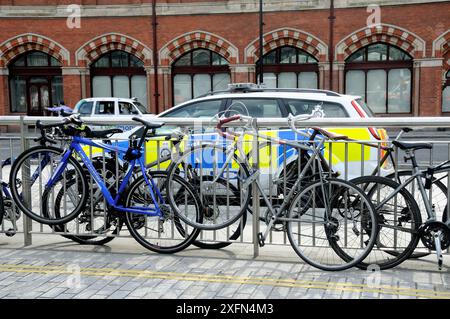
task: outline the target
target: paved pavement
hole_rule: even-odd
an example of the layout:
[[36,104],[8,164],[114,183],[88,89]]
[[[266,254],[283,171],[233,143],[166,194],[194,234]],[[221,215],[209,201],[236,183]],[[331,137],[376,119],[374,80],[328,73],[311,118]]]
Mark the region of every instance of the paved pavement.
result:
[[[151,298],[190,299],[194,298],[285,299],[305,298],[309,299],[340,298],[450,298],[450,268],[438,270],[433,258],[420,261],[409,261],[393,270],[372,273],[355,269],[332,273],[317,270],[298,260],[288,246],[267,246],[261,249],[261,257],[252,258],[252,246],[247,244],[235,244],[219,251],[208,251],[191,248],[175,255],[159,255],[144,250],[130,239],[120,237],[104,247],[80,246],[57,236],[34,236],[34,245],[22,248],[19,238],[12,239],[1,236],[0,241],[0,298],[102,298]],[[450,256],[446,254],[446,264],[450,266]]]

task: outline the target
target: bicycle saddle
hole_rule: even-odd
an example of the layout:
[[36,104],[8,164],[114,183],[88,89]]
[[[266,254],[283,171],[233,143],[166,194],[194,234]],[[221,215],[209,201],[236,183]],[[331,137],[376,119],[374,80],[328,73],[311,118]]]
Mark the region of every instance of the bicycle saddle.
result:
[[101,130],[91,131],[90,133],[90,137],[95,138],[106,138],[110,135],[119,133],[123,133],[123,130],[119,129],[109,129],[105,130]]
[[162,127],[165,123],[163,122],[152,122],[145,120],[140,117],[133,117],[132,120],[135,121],[142,123],[145,126],[150,129],[153,129]]
[[405,142],[393,141],[392,144],[398,147],[403,150],[411,150],[428,149],[432,149],[433,146],[429,143],[411,143]]

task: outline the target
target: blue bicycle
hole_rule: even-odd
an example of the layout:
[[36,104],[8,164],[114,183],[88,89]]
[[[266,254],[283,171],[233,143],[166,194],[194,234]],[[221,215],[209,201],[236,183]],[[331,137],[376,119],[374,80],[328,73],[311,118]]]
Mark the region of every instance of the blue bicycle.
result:
[[[39,223],[55,226],[66,224],[77,217],[85,209],[91,189],[87,183],[91,176],[105,199],[108,210],[123,214],[129,232],[139,243],[148,249],[162,253],[173,253],[188,247],[196,238],[200,231],[179,219],[178,212],[189,215],[199,223],[202,223],[201,202],[192,186],[181,178],[176,179],[171,192],[175,194],[176,208],[168,204],[166,184],[167,174],[162,171],[150,171],[145,168],[143,146],[148,136],[154,134],[154,130],[165,124],[150,122],[136,116],[132,119],[144,125],[141,136],[131,135],[127,148],[104,143],[94,140],[104,138],[116,132],[115,130],[93,131],[81,121],[78,115],[72,115],[63,119],[60,123],[44,125],[38,121],[37,126],[41,133],[41,139],[52,144],[57,143],[45,133],[52,128],[59,128],[65,135],[70,137],[70,143],[66,149],[42,145],[31,148],[21,154],[12,165],[9,184],[12,198],[22,212]],[[116,182],[116,187],[109,188],[85,151],[87,146],[123,155],[125,173],[121,179]]]

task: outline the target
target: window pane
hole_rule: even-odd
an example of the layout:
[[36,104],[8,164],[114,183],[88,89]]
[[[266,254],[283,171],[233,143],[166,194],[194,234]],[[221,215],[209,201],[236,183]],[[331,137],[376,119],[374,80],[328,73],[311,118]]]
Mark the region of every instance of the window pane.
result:
[[389,48],[389,60],[393,60],[395,61],[402,60],[400,61],[407,60],[411,60],[411,59],[407,53],[395,47],[391,46]]
[[111,97],[112,94],[111,89],[111,80],[109,76],[94,76],[92,82],[92,87],[93,97]]
[[208,101],[200,102],[187,105],[177,109],[164,116],[167,117],[185,117],[202,118],[200,117],[211,118],[219,112],[222,100],[210,100]]
[[365,73],[362,71],[348,71],[346,74],[346,94],[353,95],[357,95],[363,97],[364,100],[365,98]]
[[127,53],[123,51],[115,51],[111,52],[111,61],[112,67],[128,67],[128,53]]
[[212,65],[226,65],[228,64],[227,60],[220,55],[216,53],[213,52],[212,55]]
[[61,64],[56,58],[52,57],[50,57],[51,66],[61,66]]
[[25,62],[26,58],[23,54],[21,57],[16,60],[13,64],[13,66],[17,66],[20,67],[25,66]]
[[195,74],[193,78],[194,98],[198,96],[202,95],[211,91],[211,76],[208,74]]
[[298,52],[298,62],[299,64],[304,63],[316,63],[317,61],[314,57],[307,53],[299,50],[297,50]]
[[113,87],[114,97],[130,98],[129,83],[129,77],[127,76],[114,76],[113,79]]
[[280,63],[285,64],[295,64],[296,62],[297,51],[295,48],[291,47],[282,47],[280,50]]
[[347,60],[347,62],[360,62],[364,61],[365,57],[366,48],[363,48],[352,54]]
[[130,67],[143,67],[144,64],[143,61],[142,61],[136,57],[132,55],[129,55],[130,61]]
[[92,114],[92,112],[93,102],[83,102],[78,109],[79,114],[82,115],[88,115],[88,116]]
[[11,112],[18,112],[27,113],[27,105],[26,84],[26,80],[22,77],[17,76],[10,79],[11,102]]
[[370,70],[367,74],[367,103],[370,108],[376,113],[386,113],[386,70]]
[[371,45],[367,48],[368,50],[368,61],[383,61],[387,60],[387,45],[380,43],[372,45]]
[[450,86],[448,86],[444,89],[443,93],[442,104],[442,111],[445,112],[450,112]]
[[224,90],[228,89],[228,84],[231,82],[230,75],[226,73],[222,73],[224,74],[214,74],[213,77],[213,90],[215,91],[220,90]]
[[192,85],[191,80],[191,76],[189,75],[175,75],[173,80],[174,94],[174,104],[176,105],[180,103],[188,100],[192,98],[191,91]]
[[103,56],[98,60],[94,63],[93,67],[101,68],[102,67],[110,67],[109,58],[109,54],[107,54]]
[[301,88],[317,89],[318,85],[317,86],[318,82],[317,73],[315,72],[303,72],[299,74],[298,79],[298,87]]
[[96,103],[95,114],[98,115],[113,115],[115,114],[114,107],[114,102],[112,101],[100,101]]
[[141,75],[143,76],[133,76],[131,79],[131,96],[137,98],[139,102],[145,106],[147,106],[147,80],[146,76]]
[[388,113],[410,113],[411,97],[411,73],[409,69],[395,69],[389,71],[388,88]]
[[210,52],[212,51],[207,50],[199,49],[201,50],[196,50],[192,52],[193,54],[193,65],[209,65],[211,64],[210,57]]
[[49,65],[48,56],[46,53],[40,52],[35,52],[28,54],[27,59],[28,66],[31,67],[47,66]]
[[135,115],[139,114],[136,109],[132,104],[124,102],[120,102],[118,103],[119,109],[119,114],[122,115]]
[[276,50],[270,52],[263,57],[263,64],[276,64]]
[[182,57],[178,59],[174,65],[177,66],[190,66],[191,64],[191,53],[188,53],[182,56]]
[[263,81],[267,88],[276,88],[277,86],[277,79],[275,74],[273,73],[264,73],[263,76]]
[[55,104],[59,104],[62,100],[63,102],[63,81],[62,76],[56,76],[52,78],[52,103]]
[[305,100],[287,100],[288,106],[288,111],[295,116],[305,114],[312,114],[313,110],[317,105],[321,105],[326,117],[330,118],[331,117],[348,117],[347,113],[342,105],[335,103],[325,102],[321,101]]
[[249,116],[256,117],[282,117],[282,114],[277,102],[277,100],[271,99],[239,99],[241,100],[233,99],[231,105],[233,105],[230,110],[234,110],[242,114],[246,115],[247,111]]
[[281,88],[296,88],[297,86],[297,78],[295,73],[291,72],[283,72],[285,73],[280,73],[278,76],[278,87]]

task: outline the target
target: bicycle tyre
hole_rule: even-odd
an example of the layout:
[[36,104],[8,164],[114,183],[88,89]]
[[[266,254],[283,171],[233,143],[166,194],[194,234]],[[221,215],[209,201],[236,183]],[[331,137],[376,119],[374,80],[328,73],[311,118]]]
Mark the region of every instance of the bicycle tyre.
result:
[[[299,257],[307,263],[319,269],[327,271],[338,271],[348,269],[360,263],[370,252],[375,242],[377,231],[375,210],[372,203],[361,189],[347,181],[333,178],[322,181],[317,181],[308,185],[299,192],[292,201],[288,214],[287,226],[288,238],[292,247]],[[337,211],[340,215],[339,207],[335,207],[338,203],[338,194],[340,197],[344,188],[348,189],[360,199],[360,206],[364,205],[358,216],[365,217],[364,221],[357,225],[375,225],[375,226],[363,228],[356,233],[353,228],[347,226],[341,227],[338,219],[332,215]],[[342,253],[345,250],[337,243],[342,241],[337,233],[343,230],[351,229],[358,238],[364,229],[369,237],[365,242],[365,246],[360,244],[356,247],[351,247],[352,251],[357,251],[358,256],[351,257],[345,252],[345,258],[342,258]],[[321,196],[326,187],[329,187],[331,198],[317,201],[316,198]],[[302,207],[298,213],[295,208],[300,206],[303,197],[308,204],[308,207]],[[312,224],[311,229],[305,227],[302,232],[301,228],[306,223]],[[312,208],[312,214],[323,212],[323,216],[307,214]],[[297,234],[293,230],[296,224],[299,229]],[[357,241],[358,245],[363,239],[363,237]],[[321,232],[321,222],[323,225],[323,232]],[[331,210],[331,215],[329,210],[326,209],[327,205]],[[302,244],[301,235],[305,238]],[[313,202],[308,199],[314,197]],[[320,203],[316,208],[315,203]],[[323,258],[319,259],[321,253]],[[346,238],[351,234],[346,234]],[[316,225],[320,225],[318,229]]]
[[[210,242],[210,241],[201,240],[197,239],[203,235],[201,232],[199,236],[193,243],[193,245],[199,248],[204,249],[221,249],[226,247],[232,244],[231,242],[227,241]],[[235,229],[229,237],[228,240],[235,240],[239,238],[245,227],[247,219],[247,213],[244,213],[239,221],[240,222],[236,221],[238,224]],[[219,181],[233,189],[232,190],[234,193],[239,191],[230,184],[227,185],[225,180],[219,178],[218,182]],[[207,180],[213,178],[210,176],[204,176],[201,178],[205,178]],[[232,227],[234,224],[231,225],[227,227]],[[223,230],[221,229],[216,231]]]
[[[191,147],[189,151],[183,152],[176,160],[171,163],[167,171],[168,171],[167,187],[169,191],[168,201],[171,206],[177,213],[179,218],[184,222],[193,227],[203,230],[216,230],[227,227],[237,221],[247,210],[249,206],[251,198],[251,184],[245,186],[240,182],[249,178],[249,170],[246,164],[234,153],[232,157],[234,164],[240,166],[236,170],[238,175],[237,179],[238,183],[236,187],[240,192],[240,194],[244,193],[238,212],[234,216],[219,224],[218,223],[208,224],[200,223],[191,220],[184,215],[180,213],[174,202],[170,184],[174,178],[174,176],[180,176],[179,167],[188,167],[192,164],[186,164],[189,160],[184,160],[190,157],[195,157],[196,152],[200,151],[202,155],[206,152],[212,152],[212,154],[222,153],[222,158],[226,158],[226,148],[218,145],[206,144]],[[192,178],[185,176],[189,184],[193,183]],[[202,192],[199,193],[200,200],[204,199],[203,198]],[[208,216],[203,216],[203,221],[205,221],[205,217],[208,218]],[[218,165],[215,161],[213,165]],[[203,169],[201,166],[200,171]]]
[[[389,222],[390,208],[392,204],[391,200],[382,207],[378,207],[377,204],[385,199],[379,196],[381,186],[389,188],[387,195],[389,195],[401,185],[391,179],[377,176],[363,176],[350,181],[358,186],[366,192],[368,196],[373,202],[376,210],[378,223],[378,231],[377,240],[371,252],[365,260],[357,265],[358,268],[366,270],[369,266],[376,265],[381,270],[390,269],[400,264],[411,257],[419,242],[419,228],[422,223],[420,211],[418,206],[413,196],[403,187],[397,195],[402,197],[395,197],[393,204],[397,211],[397,215],[401,215],[397,220],[393,219],[393,225],[388,227],[386,222]],[[383,230],[387,229],[386,233],[393,227],[398,230],[393,235],[398,237],[394,239],[394,245],[398,245],[399,229],[399,223],[411,221],[412,230],[405,228],[406,234],[411,234],[411,238],[407,238],[408,243],[402,252],[398,250],[402,248],[389,247],[381,242],[386,238],[392,237],[391,234],[385,234]],[[404,206],[401,210],[400,204]],[[390,259],[389,256],[395,257]],[[381,261],[382,257],[385,260]]]
[[[158,244],[161,238],[155,238],[157,242],[152,244],[150,241],[152,239],[140,234],[138,230],[143,227],[138,227],[142,221],[139,219],[144,218],[145,220],[145,215],[127,212],[125,214],[125,222],[130,233],[135,240],[144,247],[152,251],[165,254],[176,253],[188,247],[197,237],[201,230],[191,227],[192,231],[187,235],[184,228],[181,224],[176,212],[171,216],[175,227],[172,227],[172,234],[175,228],[184,239],[171,246],[162,246]],[[196,216],[201,222],[201,205],[200,200],[190,185],[182,179],[178,177],[174,177],[175,181],[181,184],[182,190],[187,190],[189,194],[189,199],[192,200],[196,208]],[[143,176],[139,176],[130,186],[125,196],[124,207],[131,207],[130,203],[134,192],[138,191],[138,187],[144,183],[144,187],[148,187]],[[149,173],[153,179],[162,178],[167,180],[167,172],[163,171],[151,171]],[[165,181],[161,185],[165,188],[167,184]],[[161,195],[166,190],[160,188]],[[167,194],[163,198],[167,200]],[[159,220],[159,216],[155,218]],[[158,228],[158,235],[160,231]]]
[[[41,153],[52,153],[61,156],[65,151],[56,147],[46,146],[37,146],[29,149],[22,153],[14,162],[11,168],[10,179],[9,184],[12,198],[21,211],[33,220],[42,224],[53,225],[62,225],[72,220],[78,216],[84,208],[86,204],[88,195],[88,186],[81,166],[73,157],[69,157],[68,164],[72,165],[75,174],[79,174],[76,180],[80,182],[81,190],[77,188],[77,196],[80,197],[74,210],[66,216],[53,219],[50,218],[51,214],[49,214],[47,205],[42,205],[42,203],[48,200],[49,192],[46,188],[42,194],[41,207],[43,211],[42,216],[38,215],[30,209],[22,202],[23,198],[18,192],[20,178],[18,178],[18,172],[22,165],[28,158],[32,159],[34,154]],[[60,181],[56,181],[54,185]]]

